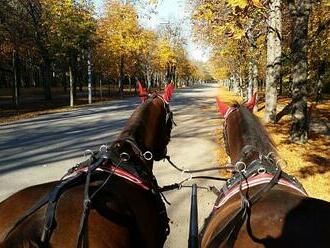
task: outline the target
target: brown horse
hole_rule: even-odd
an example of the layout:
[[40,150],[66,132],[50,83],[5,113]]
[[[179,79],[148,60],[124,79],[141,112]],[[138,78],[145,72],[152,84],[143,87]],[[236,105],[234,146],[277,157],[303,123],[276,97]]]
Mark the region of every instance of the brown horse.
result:
[[110,146],[102,146],[99,152],[92,155],[90,159],[73,168],[69,174],[63,180],[34,186],[22,190],[0,203],[0,248],[27,247],[151,247],[162,247],[169,232],[168,220],[165,207],[159,192],[159,188],[152,172],[154,160],[160,160],[166,156],[166,147],[170,140],[170,135],[173,121],[168,102],[163,99],[171,96],[155,94],[136,109],[116,141]]
[[224,138],[227,152],[235,169],[232,177],[221,190],[212,212],[205,222],[199,236],[201,247],[248,247],[291,247],[330,247],[330,203],[325,201],[308,197],[306,192],[298,181],[281,170],[280,164],[283,164],[276,151],[274,144],[257,118],[250,111],[254,108],[250,101],[246,106],[235,104],[229,108],[228,106],[218,99],[218,104],[221,115],[225,117],[224,130]]

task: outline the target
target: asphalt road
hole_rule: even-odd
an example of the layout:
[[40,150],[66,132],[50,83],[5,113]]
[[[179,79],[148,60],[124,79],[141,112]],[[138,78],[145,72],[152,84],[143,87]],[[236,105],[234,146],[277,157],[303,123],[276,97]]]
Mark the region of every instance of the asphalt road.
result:
[[[58,179],[71,167],[84,159],[83,154],[86,149],[96,150],[101,144],[110,143],[114,140],[139,102],[139,98],[130,98],[123,100],[113,101],[105,105],[97,105],[90,107],[80,108],[70,112],[52,114],[0,126],[0,201],[17,191],[28,186]],[[172,130],[172,138],[168,148],[168,153],[172,159],[179,167],[183,167],[187,170],[212,166],[216,165],[216,151],[218,147],[216,143],[215,131],[221,123],[215,108],[215,98],[217,91],[217,85],[205,85],[196,87],[176,90],[171,106],[177,126]],[[187,247],[190,206],[190,188],[181,188],[183,189],[165,193],[166,198],[172,205],[167,206],[168,214],[171,220],[171,233],[164,247],[178,248]],[[160,185],[165,185],[180,181],[190,176],[178,172],[165,161],[155,162],[154,171]],[[199,224],[200,228],[205,218],[210,212],[216,197],[213,193],[204,189],[198,189]],[[221,184],[208,181],[195,181],[200,186],[216,185],[220,188]],[[217,175],[217,172],[209,172],[202,175]],[[191,180],[185,185],[192,185]]]

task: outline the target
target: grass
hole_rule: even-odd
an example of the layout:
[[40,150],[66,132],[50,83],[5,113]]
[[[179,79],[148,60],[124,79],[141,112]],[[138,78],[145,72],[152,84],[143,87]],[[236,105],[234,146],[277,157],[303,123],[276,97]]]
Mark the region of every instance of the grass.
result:
[[[291,123],[291,120],[289,116],[284,116],[278,124],[266,124],[265,126],[268,132],[274,141],[278,150],[279,155],[286,161],[286,165],[282,166],[284,171],[291,175],[295,176],[303,185],[307,192],[312,197],[330,201],[330,167],[329,163],[330,157],[330,141],[329,136],[314,133],[310,133],[308,143],[304,144],[294,144],[289,141],[289,131]],[[326,100],[321,104],[317,105],[312,114],[313,118],[330,121],[329,111],[330,107],[330,100]],[[227,155],[224,149],[224,145],[222,137],[222,127],[216,130],[217,141],[221,148],[217,150],[217,156],[220,164],[224,164],[227,163]],[[223,101],[229,104],[233,103],[235,101],[241,102],[242,99],[224,88],[219,88],[219,95]],[[281,98],[279,101],[279,110],[286,105],[290,100],[289,98]],[[255,113],[261,121],[264,115],[264,108],[260,111]]]

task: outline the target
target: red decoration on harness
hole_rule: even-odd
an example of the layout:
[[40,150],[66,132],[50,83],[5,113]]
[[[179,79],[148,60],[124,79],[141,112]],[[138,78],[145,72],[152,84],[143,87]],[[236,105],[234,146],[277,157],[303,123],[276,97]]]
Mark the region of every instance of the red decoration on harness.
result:
[[[258,174],[248,178],[247,181],[243,181],[242,184],[242,190],[260,185],[269,183],[272,179],[274,175],[266,173],[261,173],[263,174]],[[214,210],[215,209],[222,207],[230,198],[239,193],[240,189],[240,187],[239,182],[238,184],[234,186],[227,191],[221,196],[219,201],[218,201],[217,205],[214,206]],[[306,195],[306,192],[305,192],[290,182],[285,179],[281,178],[280,178],[277,184],[282,185],[283,185],[297,191],[303,195]]]
[[217,96],[216,99],[219,112],[222,117],[224,117],[226,114],[229,108],[225,103],[220,100],[219,96]]
[[148,190],[150,189],[149,185],[146,184],[146,183],[136,176],[130,173],[123,169],[116,167],[112,165],[110,167],[108,164],[106,168],[100,168],[111,172],[116,175],[129,181],[135,184],[143,189]]
[[257,93],[255,93],[245,105],[247,109],[251,112],[253,112],[253,109],[256,103],[256,101]]
[[137,81],[138,89],[138,93],[140,97],[141,101],[142,102],[146,101],[148,95],[147,88],[143,87],[140,81],[138,79]]
[[[100,167],[96,168],[96,171],[105,171],[109,173],[113,173],[115,175],[133,183],[141,188],[145,190],[149,190],[151,188],[149,184],[137,176],[134,175],[130,173],[124,169],[118,167],[114,165],[107,163],[103,163]],[[84,172],[86,173],[88,171],[88,167],[85,167],[75,170],[64,178],[70,177],[74,175],[79,173]]]
[[171,83],[170,83],[166,85],[164,90],[163,99],[167,102],[169,102],[171,100],[174,90],[174,85],[172,81]]

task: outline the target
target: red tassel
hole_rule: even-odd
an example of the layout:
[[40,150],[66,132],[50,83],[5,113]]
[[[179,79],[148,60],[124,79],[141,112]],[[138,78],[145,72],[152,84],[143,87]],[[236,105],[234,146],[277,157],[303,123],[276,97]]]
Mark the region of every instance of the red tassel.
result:
[[146,101],[148,93],[146,88],[144,88],[139,80],[137,80],[138,89],[138,93],[140,97],[141,101],[142,102]]
[[257,93],[255,93],[245,105],[247,109],[251,112],[253,112],[253,109],[256,103],[256,99]]
[[225,103],[220,100],[219,96],[217,96],[216,99],[219,112],[222,117],[224,117],[226,113],[229,108]]
[[174,86],[173,82],[170,83],[165,86],[163,97],[165,101],[170,102],[171,99],[174,91]]

